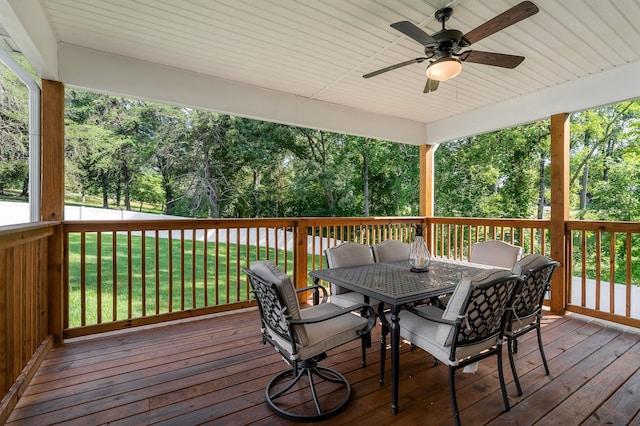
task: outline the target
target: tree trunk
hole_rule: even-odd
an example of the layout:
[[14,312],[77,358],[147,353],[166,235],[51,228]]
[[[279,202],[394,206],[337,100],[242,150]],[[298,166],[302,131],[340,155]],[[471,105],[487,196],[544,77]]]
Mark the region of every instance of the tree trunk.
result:
[[539,184],[538,207],[537,218],[542,220],[544,216],[545,198],[545,155],[541,151],[540,155],[539,166]]
[[323,185],[328,206],[330,215],[333,216],[335,212],[335,199],[332,192],[331,193],[331,189],[330,184],[326,183]]
[[119,180],[117,180],[116,183],[115,193],[116,199],[116,208],[119,209],[120,209],[121,199],[121,185]]
[[165,214],[172,216],[175,203],[173,196],[173,191],[169,179],[163,176],[163,186],[165,197]]
[[220,218],[220,213],[219,198],[217,188],[217,182],[215,182],[212,171],[212,167],[209,153],[207,149],[206,144],[203,143],[204,167],[204,171],[205,175],[204,177],[207,190],[206,192],[207,198],[211,207],[211,211],[210,216],[214,218]]
[[253,203],[254,217],[259,219],[260,211],[259,187],[260,183],[260,175],[258,171],[254,169],[253,172]]
[[588,163],[585,163],[584,168],[583,166],[582,184],[580,194],[580,210],[584,210],[586,209],[587,199],[587,191],[589,170]]
[[22,191],[20,195],[22,197],[28,197],[29,180],[28,177],[23,180]]
[[124,199],[125,207],[126,211],[131,211],[130,183],[131,179],[130,172],[126,162],[124,162],[122,168],[124,188]]
[[[363,149],[363,178],[364,212],[364,217],[370,217],[369,204],[369,193],[368,170],[368,154],[366,150],[367,149]],[[366,142],[365,145],[366,148]]]
[[101,185],[103,202],[103,206],[104,210],[109,208],[108,203],[108,186],[109,180],[106,174],[103,173],[101,177]]

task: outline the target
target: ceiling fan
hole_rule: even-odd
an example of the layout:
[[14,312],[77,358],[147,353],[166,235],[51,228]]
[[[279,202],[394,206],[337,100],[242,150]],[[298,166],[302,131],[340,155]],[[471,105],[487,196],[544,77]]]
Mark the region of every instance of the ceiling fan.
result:
[[430,61],[429,65],[426,70],[427,80],[423,93],[428,93],[437,90],[440,81],[445,81],[458,75],[462,69],[461,61],[513,69],[518,66],[525,58],[521,56],[473,50],[460,51],[464,48],[537,13],[539,9],[535,4],[529,1],[523,1],[474,29],[463,35],[461,31],[445,28],[445,22],[452,16],[453,10],[449,7],[436,10],[435,17],[442,25],[442,29],[431,36],[409,21],[400,21],[390,26],[423,45],[426,56],[413,59],[383,68],[362,76],[368,78],[415,63],[420,63],[426,60]]

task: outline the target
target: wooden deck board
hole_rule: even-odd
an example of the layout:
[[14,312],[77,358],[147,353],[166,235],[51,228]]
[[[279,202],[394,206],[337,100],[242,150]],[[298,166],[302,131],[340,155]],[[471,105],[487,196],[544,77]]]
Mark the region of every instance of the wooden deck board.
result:
[[[92,424],[134,425],[157,424],[174,425],[215,424],[295,424],[274,416],[264,402],[264,389],[271,377],[287,367],[276,352],[261,343],[257,310],[246,311],[115,333],[100,337],[77,339],[51,350],[8,420],[7,425]],[[495,360],[482,361],[476,374],[456,373],[457,394],[463,423],[500,425],[567,424],[638,424],[640,419],[640,332],[572,316],[547,315],[543,320],[543,339],[551,373],[548,378],[544,372],[534,333],[521,337],[516,359],[524,395],[516,395],[505,349],[504,369],[512,410],[504,413]],[[406,342],[401,349],[399,414],[391,414],[390,363],[388,350],[384,386],[378,385],[380,330],[374,330],[372,346],[367,352],[367,368],[361,368],[359,342],[354,342],[332,351],[322,364],[335,368],[346,376],[352,387],[352,401],[342,413],[317,425],[370,424],[373,418],[376,424],[452,424],[447,367],[435,366],[432,357],[418,349],[411,351]]]

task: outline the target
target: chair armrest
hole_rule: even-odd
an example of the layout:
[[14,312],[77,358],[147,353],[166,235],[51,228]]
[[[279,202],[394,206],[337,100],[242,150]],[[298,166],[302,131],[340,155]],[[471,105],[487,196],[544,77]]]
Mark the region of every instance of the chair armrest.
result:
[[447,320],[442,318],[428,313],[412,307],[403,307],[402,309],[412,313],[422,318],[433,322],[455,326],[459,323],[459,321]]
[[342,308],[338,311],[316,317],[303,319],[292,319],[289,321],[291,325],[301,325],[317,323],[329,320],[343,315],[350,314],[355,311],[358,311],[364,317],[368,319],[367,325],[362,329],[357,332],[360,334],[364,334],[369,332],[375,325],[376,314],[373,308],[367,304],[361,303],[346,308]]
[[[314,291],[314,305],[320,303],[326,303],[328,299],[328,294],[326,288],[318,284],[314,284],[304,288],[296,289],[297,294],[308,291]],[[318,291],[322,292],[322,298],[320,301]]]

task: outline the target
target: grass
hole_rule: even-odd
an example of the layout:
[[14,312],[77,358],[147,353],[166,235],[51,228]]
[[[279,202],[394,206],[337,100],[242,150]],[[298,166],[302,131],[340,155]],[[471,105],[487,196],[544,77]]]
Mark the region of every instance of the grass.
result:
[[[113,234],[88,233],[85,238],[85,255],[84,267],[81,260],[82,243],[80,234],[70,234],[69,239],[69,327],[73,327],[127,319],[187,309],[244,301],[249,299],[249,284],[241,269],[257,258],[256,248],[242,245],[207,242],[207,255],[205,259],[205,244],[201,241],[184,240],[184,248],[178,239],[144,237],[144,268],[143,263],[143,237],[132,235],[130,245],[126,235],[117,235],[114,249]],[[285,251],[277,250],[279,265],[284,268]],[[287,270],[293,270],[293,254],[287,253]],[[267,258],[267,249],[261,246],[259,259]],[[270,248],[268,258],[274,260],[276,255],[276,249]],[[131,253],[131,265],[129,265],[129,253]],[[98,246],[101,252],[98,258]]]

